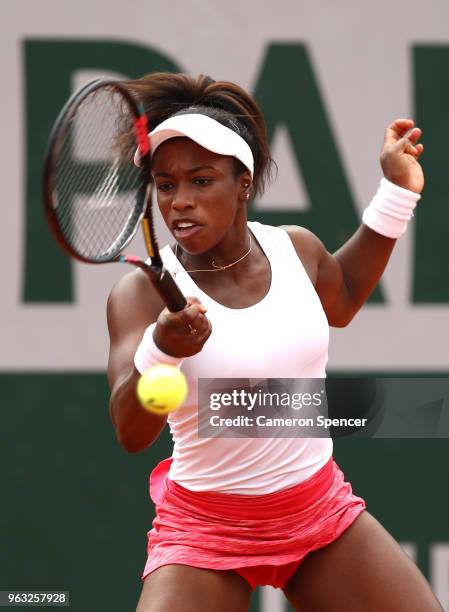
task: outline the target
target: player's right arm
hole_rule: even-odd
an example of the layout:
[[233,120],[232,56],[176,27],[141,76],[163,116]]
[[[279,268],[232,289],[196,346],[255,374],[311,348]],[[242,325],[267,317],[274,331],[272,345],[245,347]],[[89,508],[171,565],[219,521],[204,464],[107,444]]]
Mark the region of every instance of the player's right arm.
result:
[[110,416],[119,442],[128,452],[136,452],[145,448],[157,439],[166,422],[167,417],[154,414],[143,409],[136,397],[136,385],[140,375],[134,364],[134,356],[147,327],[156,320],[164,305],[145,275],[140,271],[133,271],[121,278],[111,291],[107,305],[107,318],[110,340],[110,348],[108,366],[108,380],[111,391],[110,404]]
[[[134,364],[134,357],[137,349],[148,326],[157,321],[154,336],[157,347],[168,355],[183,358],[199,353],[211,332],[210,323],[205,315],[206,309],[196,298],[187,298],[188,304],[183,311],[176,313],[169,312],[144,273],[139,270],[127,274],[114,286],[109,297],[107,307],[107,318],[110,340],[110,349],[108,365],[108,379],[111,390],[110,409],[111,419],[119,442],[128,452],[136,452],[144,449],[155,441],[165,425],[167,417],[154,414],[143,409],[136,397],[136,386],[140,375]],[[196,332],[193,336],[190,330],[193,328]]]

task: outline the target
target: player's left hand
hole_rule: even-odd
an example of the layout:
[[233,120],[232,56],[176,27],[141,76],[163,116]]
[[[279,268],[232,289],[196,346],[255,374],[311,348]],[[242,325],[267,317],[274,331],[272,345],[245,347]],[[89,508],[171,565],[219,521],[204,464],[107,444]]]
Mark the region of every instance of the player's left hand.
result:
[[419,160],[424,148],[422,144],[418,143],[422,133],[420,128],[414,127],[414,121],[410,119],[397,119],[387,127],[380,159],[383,172],[386,179],[399,186],[420,194],[424,186],[424,176]]

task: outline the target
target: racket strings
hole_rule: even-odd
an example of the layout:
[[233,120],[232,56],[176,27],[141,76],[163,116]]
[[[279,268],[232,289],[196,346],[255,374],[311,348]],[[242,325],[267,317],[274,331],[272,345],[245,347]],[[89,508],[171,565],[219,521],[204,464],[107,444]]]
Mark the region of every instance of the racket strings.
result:
[[112,89],[103,88],[87,96],[70,116],[61,132],[57,150],[54,186],[55,213],[65,240],[78,254],[87,259],[99,261],[110,258],[112,253],[120,251],[133,234],[141,211],[138,205],[138,193],[142,186],[140,170],[132,163],[136,146],[134,142],[123,138],[123,134],[129,132],[132,125],[132,116],[123,98]]

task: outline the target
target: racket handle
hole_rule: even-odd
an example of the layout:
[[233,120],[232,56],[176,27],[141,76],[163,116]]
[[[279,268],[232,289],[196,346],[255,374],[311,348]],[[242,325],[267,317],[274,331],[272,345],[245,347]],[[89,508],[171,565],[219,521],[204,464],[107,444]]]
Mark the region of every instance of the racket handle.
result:
[[177,312],[183,310],[187,303],[186,299],[181,291],[168,271],[164,270],[162,274],[155,284],[155,287],[161,297],[171,312]]
[[160,267],[152,267],[134,255],[128,254],[117,256],[116,261],[131,264],[139,268],[145,272],[153,284],[160,296],[171,312],[177,312],[183,310],[187,303],[183,294],[168,271],[164,268],[161,274]]

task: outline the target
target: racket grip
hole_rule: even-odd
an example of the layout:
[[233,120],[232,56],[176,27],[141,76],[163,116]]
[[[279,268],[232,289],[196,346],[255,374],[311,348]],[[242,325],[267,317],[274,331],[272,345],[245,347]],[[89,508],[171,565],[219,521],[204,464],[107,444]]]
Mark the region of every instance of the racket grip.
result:
[[187,302],[183,294],[168,271],[164,270],[162,274],[155,284],[155,286],[159,294],[164,301],[171,312],[177,312],[183,310],[187,303]]

